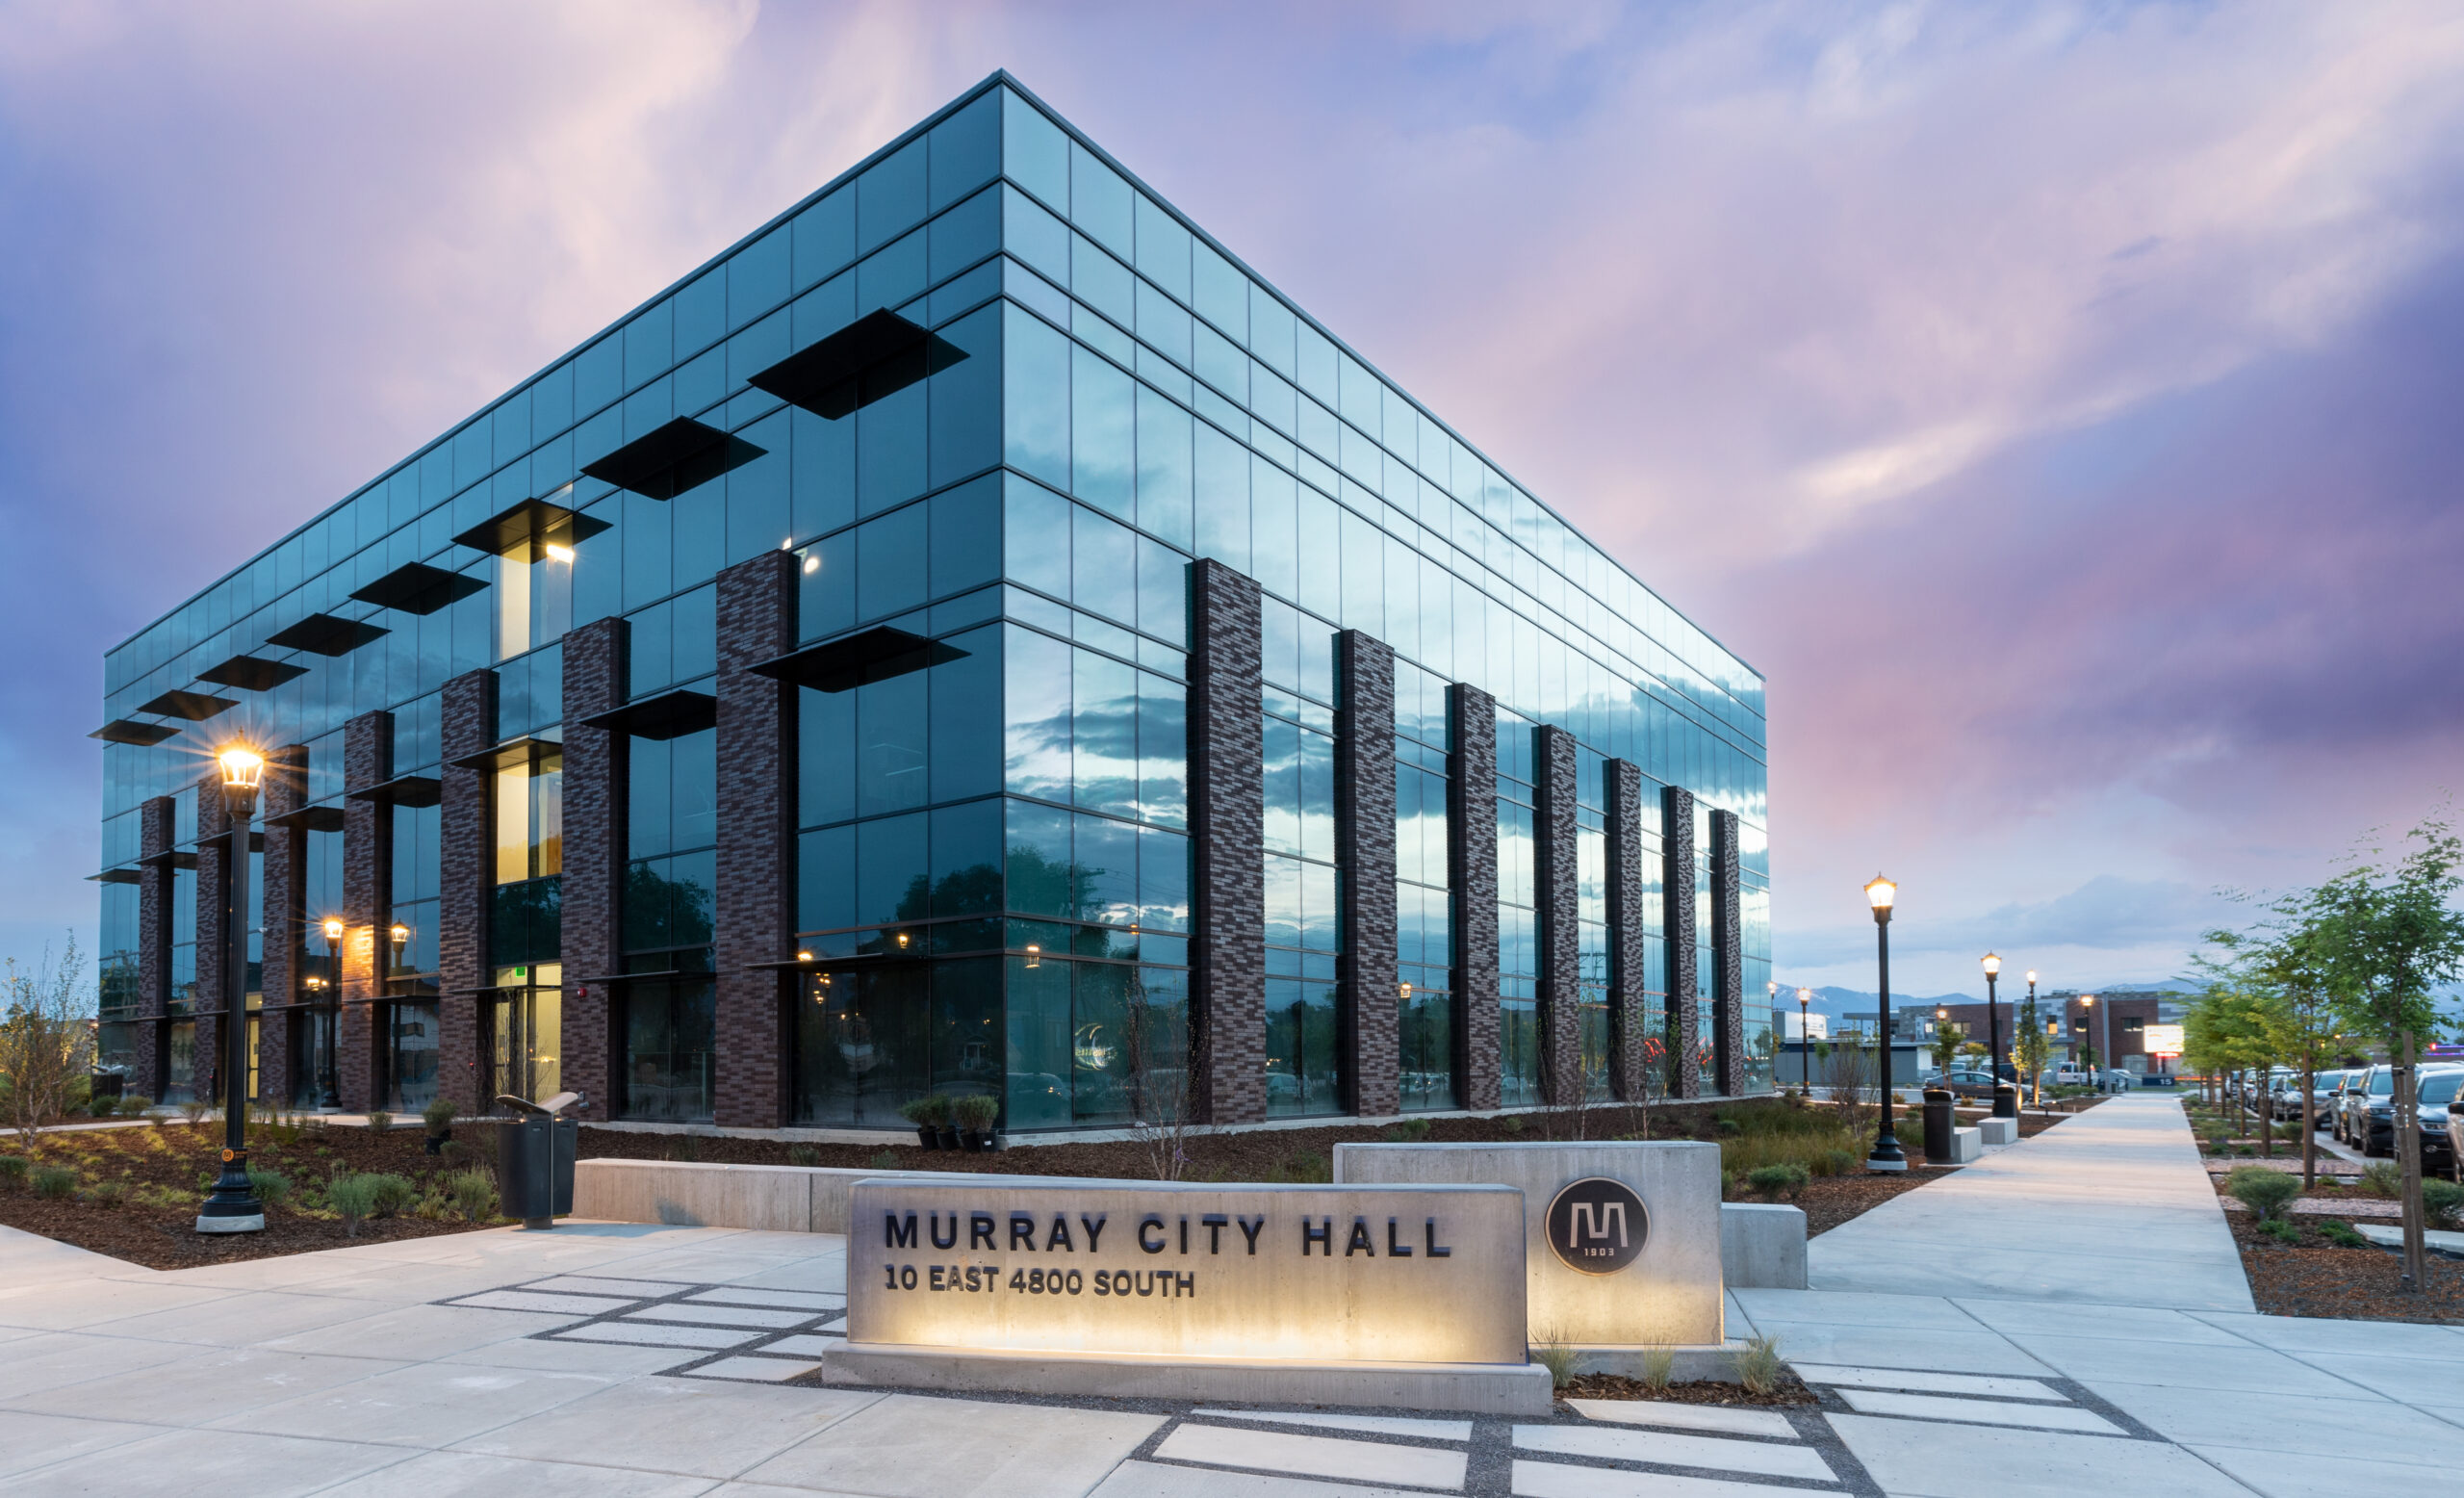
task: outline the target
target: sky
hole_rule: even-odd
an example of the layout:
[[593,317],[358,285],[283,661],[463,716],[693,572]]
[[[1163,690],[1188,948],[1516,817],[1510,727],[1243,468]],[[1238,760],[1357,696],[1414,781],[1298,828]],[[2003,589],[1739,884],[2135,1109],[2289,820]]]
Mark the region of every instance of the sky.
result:
[[2202,930],[2256,915],[2234,897],[2323,879],[2365,833],[2439,814],[2464,745],[2464,613],[2452,592],[2464,569],[2464,13],[2444,4],[1716,4],[761,5],[746,0],[0,4],[0,955],[94,937],[102,653],[999,67],[1004,66],[1768,679],[1775,978],[1872,988],[1874,933],[1860,889],[1879,868],[1899,882],[1891,976],[1903,993],[1975,992],[1986,948],[2063,988],[2157,981],[2181,972]]

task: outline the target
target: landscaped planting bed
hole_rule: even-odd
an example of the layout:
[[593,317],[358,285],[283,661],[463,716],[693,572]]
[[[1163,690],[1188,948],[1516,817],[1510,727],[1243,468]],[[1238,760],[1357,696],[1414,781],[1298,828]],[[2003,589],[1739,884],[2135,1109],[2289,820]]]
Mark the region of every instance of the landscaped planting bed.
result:
[[2408,1294],[2400,1289],[2400,1255],[2371,1246],[2346,1247],[2329,1235],[2340,1219],[2296,1213],[2287,1219],[2298,1236],[2290,1244],[2263,1230],[2252,1214],[2232,1212],[2225,1218],[2238,1246],[2258,1311],[2277,1315],[2464,1324],[2464,1265],[2431,1255],[2422,1292]]
[[[173,1269],[466,1230],[497,1223],[492,1175],[486,1193],[453,1201],[447,1185],[454,1175],[489,1168],[487,1153],[464,1144],[449,1145],[447,1154],[427,1154],[423,1129],[250,1125],[251,1169],[280,1173],[290,1188],[285,1201],[268,1203],[266,1231],[235,1234],[197,1234],[193,1229],[198,1203],[218,1171],[224,1130],[220,1121],[190,1123],[167,1119],[159,1125],[39,1134],[30,1149],[20,1134],[0,1135],[0,1155],[24,1159],[26,1169],[0,1168],[0,1224],[157,1269]],[[335,1175],[398,1176],[408,1183],[408,1201],[360,1223],[355,1236],[326,1196]],[[73,1173],[64,1188],[59,1171]]]

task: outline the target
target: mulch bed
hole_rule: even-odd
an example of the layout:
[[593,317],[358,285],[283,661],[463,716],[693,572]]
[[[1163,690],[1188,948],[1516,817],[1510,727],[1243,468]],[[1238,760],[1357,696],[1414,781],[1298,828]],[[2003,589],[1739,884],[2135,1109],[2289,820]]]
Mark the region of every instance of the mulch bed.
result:
[[[264,1232],[198,1235],[193,1229],[200,1184],[218,1173],[223,1128],[218,1122],[41,1135],[29,1156],[36,1165],[65,1164],[78,1171],[80,1195],[65,1199],[39,1199],[29,1187],[0,1188],[0,1224],[155,1269],[177,1269],[472,1230],[492,1225],[402,1216],[368,1220],[353,1238],[342,1222],[304,1215],[291,1205],[269,1208]],[[284,1143],[266,1127],[252,1124],[249,1133],[251,1166],[283,1172],[296,1187],[327,1178],[335,1170],[392,1173],[424,1186],[424,1176],[487,1164],[485,1157],[455,1148],[447,1155],[426,1155],[423,1131],[413,1128],[375,1133],[362,1127],[305,1128],[295,1143]],[[85,1188],[114,1180],[129,1190],[148,1186],[186,1194],[179,1205],[107,1204],[85,1197]],[[0,1153],[27,1152],[20,1136],[0,1137]]]
[[1803,1407],[1819,1405],[1819,1398],[1793,1374],[1784,1373],[1771,1391],[1758,1395],[1739,1384],[1710,1380],[1672,1382],[1656,1391],[1638,1380],[1612,1374],[1577,1374],[1557,1389],[1557,1397],[1626,1401],[1650,1401],[1694,1405],[1744,1407]]
[[2400,1255],[2374,1247],[2332,1247],[2309,1218],[2290,1218],[2302,1235],[2291,1246],[2260,1232],[2254,1220],[2246,1213],[2226,1217],[2241,1254],[2257,1309],[2264,1314],[2464,1325],[2464,1264],[2429,1256],[2423,1290],[2409,1294],[2400,1289]]
[[1812,1179],[1789,1201],[1806,1212],[1808,1238],[1836,1227],[1892,1198],[1952,1175],[1957,1168],[1921,1166],[1912,1161],[1907,1172],[1886,1175],[1847,1175]]

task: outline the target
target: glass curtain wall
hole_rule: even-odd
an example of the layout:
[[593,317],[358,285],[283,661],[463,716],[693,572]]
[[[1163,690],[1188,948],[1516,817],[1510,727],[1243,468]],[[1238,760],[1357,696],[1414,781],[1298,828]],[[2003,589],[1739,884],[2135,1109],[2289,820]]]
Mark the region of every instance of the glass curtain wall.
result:
[[1398,762],[1396,766],[1400,1104],[1405,1111],[1446,1110],[1459,1106],[1461,1091],[1454,1056],[1456,1026],[1448,815],[1450,741],[1444,682],[1405,662],[1397,668]]
[[1536,1106],[1543,1100],[1540,1083],[1540,1040],[1536,1002],[1539,958],[1535,772],[1536,726],[1501,708],[1497,714],[1497,852],[1499,870],[1501,1104],[1507,1107]]

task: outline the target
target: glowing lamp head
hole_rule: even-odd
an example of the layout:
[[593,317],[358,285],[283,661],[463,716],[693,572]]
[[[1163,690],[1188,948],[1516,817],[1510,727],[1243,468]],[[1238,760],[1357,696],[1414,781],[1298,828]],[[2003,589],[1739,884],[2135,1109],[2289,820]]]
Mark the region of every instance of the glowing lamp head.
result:
[[797,959],[800,963],[808,963],[814,960],[813,953],[808,950],[798,950]]
[[1040,945],[1037,943],[1027,943],[1025,947],[1024,968],[1032,969],[1039,969],[1040,964]]
[[2096,999],[2097,995],[2091,994],[2085,994],[2080,996],[2083,1006],[2092,1008]]
[[398,949],[405,945],[410,938],[410,930],[405,923],[396,922],[390,929],[389,935],[391,943]]
[[911,939],[909,933],[900,932],[896,934],[896,945],[903,950],[909,947]]
[[344,921],[340,917],[330,917],[323,920],[321,930],[327,943],[338,943],[343,938],[346,930]]
[[1887,922],[1894,903],[1896,888],[1893,882],[1878,873],[1876,879],[1866,884],[1864,890],[1878,924]]
[[235,745],[220,752],[218,758],[223,772],[225,788],[252,793],[259,789],[265,761],[262,756],[244,745]]
[[1810,987],[1800,987],[1797,991],[1797,997],[1801,1007],[1809,1005],[1810,997]]
[[1413,987],[1408,981],[1399,985],[1399,996],[1406,1001],[1412,996]]
[[1989,952],[1982,959],[1982,966],[1988,976],[1997,976],[2001,969],[2001,961],[1996,954]]
[[2025,980],[2029,985],[2034,986],[2038,981],[2038,974],[2036,970],[2030,969],[2025,975]]
[[821,558],[817,555],[808,555],[804,561],[802,571],[808,575],[816,573],[821,570]]

